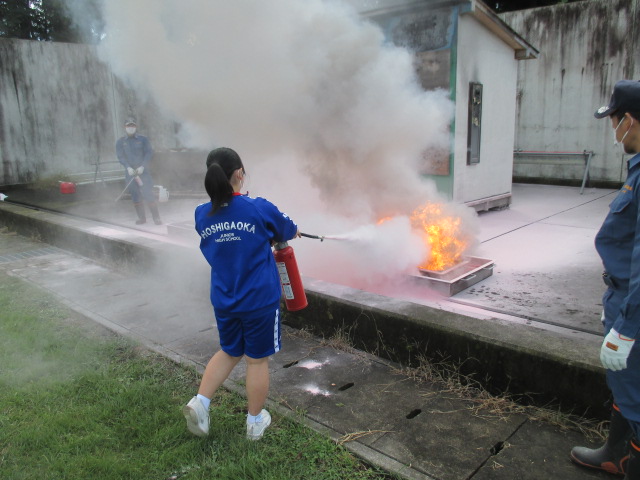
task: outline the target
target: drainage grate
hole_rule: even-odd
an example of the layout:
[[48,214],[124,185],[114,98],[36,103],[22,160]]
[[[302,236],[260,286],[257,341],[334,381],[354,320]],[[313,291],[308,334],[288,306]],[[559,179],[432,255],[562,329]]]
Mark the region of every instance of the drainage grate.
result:
[[63,253],[64,251],[55,247],[46,247],[44,248],[36,249],[23,252],[0,255],[0,264],[4,263],[8,263],[25,259],[30,258],[42,256],[52,254],[56,254]]
[[414,409],[407,415],[406,416],[407,419],[412,419],[416,417],[421,414],[421,409]]
[[490,449],[490,453],[495,456],[496,455],[504,448],[505,444],[505,443],[501,441],[497,443]]

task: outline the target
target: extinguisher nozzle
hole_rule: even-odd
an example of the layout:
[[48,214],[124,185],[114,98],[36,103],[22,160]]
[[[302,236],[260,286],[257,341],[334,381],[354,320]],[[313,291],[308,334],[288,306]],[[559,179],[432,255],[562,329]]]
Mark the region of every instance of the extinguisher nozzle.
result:
[[321,236],[317,235],[313,235],[304,233],[300,233],[301,236],[304,237],[320,240],[321,242],[325,240],[325,239],[334,240],[349,240],[353,241],[355,239],[348,235],[334,235],[330,236],[324,235]]
[[321,241],[323,241],[325,237],[323,236],[313,235],[304,233],[300,233],[301,236],[304,237],[315,239],[317,239]]

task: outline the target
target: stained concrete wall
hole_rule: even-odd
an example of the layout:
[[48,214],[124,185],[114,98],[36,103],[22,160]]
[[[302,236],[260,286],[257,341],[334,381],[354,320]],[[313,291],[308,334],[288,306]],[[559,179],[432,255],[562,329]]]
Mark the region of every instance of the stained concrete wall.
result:
[[[593,150],[595,154],[590,169],[590,176],[593,181],[619,182],[624,180],[626,157],[614,149],[609,120],[596,120],[593,116],[594,110],[607,103],[616,80],[624,79],[638,79],[640,75],[640,23],[640,0],[585,0],[579,2],[513,12],[500,15],[504,21],[540,50],[539,58],[534,62],[519,62],[516,133],[515,148],[529,151],[574,151]],[[514,161],[514,177],[545,179],[576,180],[583,178],[584,166],[582,159],[561,158],[545,159],[524,157]]]
[[[518,63],[535,63],[536,60],[521,62],[515,59],[514,50],[470,15],[461,15],[459,21],[456,74],[456,101],[454,153],[454,184],[453,199],[460,203],[469,202],[497,195],[511,192],[512,176],[512,148],[514,135],[515,99]],[[483,87],[481,124],[480,163],[467,165],[468,105],[469,82],[481,83]]]
[[176,124],[163,116],[157,105],[148,100],[137,98],[134,92],[113,76],[107,66],[98,59],[96,46],[9,39],[0,39],[0,180],[0,185],[27,183],[52,175],[94,170],[92,164],[99,158],[103,161],[115,161],[115,140],[124,134],[122,125],[126,116],[133,115],[138,119],[140,133],[149,135],[154,150],[177,148]]
[[[538,60],[517,62],[518,76],[516,98],[509,96],[511,65],[495,64],[485,58],[492,46],[488,45],[470,55],[459,53],[457,85],[461,92],[467,92],[466,84],[480,71],[485,89],[484,113],[492,109],[490,102],[503,102],[506,113],[510,102],[516,102],[515,149],[542,151],[595,151],[590,171],[592,181],[621,182],[625,175],[625,157],[613,148],[611,132],[606,120],[594,120],[593,111],[607,100],[615,82],[622,78],[639,78],[640,30],[638,23],[640,0],[584,0],[580,2],[502,14],[501,18],[540,51]],[[91,46],[9,39],[0,40],[0,185],[24,183],[59,172],[89,171],[98,157],[103,161],[115,160],[114,143],[122,133],[121,122],[129,114],[137,115],[141,132],[149,136],[155,149],[166,151],[180,146],[175,134],[178,127],[149,100],[139,98],[109,72],[108,68],[97,58],[96,47]],[[514,160],[513,176],[544,180],[580,181],[584,170],[582,159],[556,158],[550,159],[524,158]],[[454,193],[455,200],[468,201],[472,197],[461,192],[474,192],[473,198],[483,197],[482,185],[501,184],[506,168],[497,175],[488,162],[468,167],[460,163],[467,155],[457,155],[456,171],[464,171],[460,185]],[[483,158],[486,162],[493,155],[503,156],[505,152],[495,150],[493,143],[510,131],[499,113],[483,120]],[[461,35],[472,34],[472,20],[463,18],[462,22]],[[466,126],[458,124],[455,131],[463,137]],[[471,48],[479,43],[470,41]]]

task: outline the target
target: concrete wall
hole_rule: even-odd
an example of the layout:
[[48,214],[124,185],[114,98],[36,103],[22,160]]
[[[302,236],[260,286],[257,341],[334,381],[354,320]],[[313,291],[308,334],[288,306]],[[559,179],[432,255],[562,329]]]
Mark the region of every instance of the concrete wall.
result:
[[112,75],[107,66],[98,60],[95,46],[10,39],[0,39],[0,171],[0,185],[25,183],[60,173],[93,171],[92,163],[100,157],[101,161],[115,161],[115,140],[124,133],[122,125],[126,116],[131,114],[138,118],[140,133],[148,135],[155,150],[177,147],[175,135],[176,125],[164,117],[155,104],[147,100],[136,98],[135,94]]
[[[453,194],[455,200],[465,202],[511,189],[505,181],[511,168],[502,164],[509,142],[500,143],[511,134],[510,120],[513,102],[516,106],[514,149],[543,151],[595,151],[591,169],[591,180],[603,182],[621,182],[625,175],[625,157],[613,148],[611,132],[607,121],[593,119],[593,111],[606,102],[615,82],[622,78],[640,78],[640,25],[640,0],[585,0],[580,2],[508,13],[500,17],[541,52],[538,60],[515,62],[507,46],[483,32],[473,19],[465,15],[460,17],[456,80],[458,96],[466,95],[469,81],[480,81],[484,87],[481,164],[466,166],[466,126],[467,110],[466,100],[457,102],[455,156],[456,185]],[[107,67],[99,61],[93,46],[8,39],[0,40],[0,185],[23,183],[60,172],[88,171],[99,156],[102,161],[115,160],[114,142],[122,133],[121,121],[129,114],[138,116],[140,132],[149,136],[155,149],[161,151],[180,147],[175,135],[177,126],[163,115],[152,102],[138,97],[111,74]],[[555,158],[551,160],[524,158],[515,160],[513,176],[550,180],[581,181],[584,169],[582,159]],[[517,92],[515,98],[510,94],[513,68],[518,69]]]
[[[459,20],[457,49],[456,82],[456,101],[454,155],[454,186],[453,199],[459,203],[467,202],[511,192],[512,174],[512,148],[514,135],[515,99],[518,63],[535,63],[536,60],[519,62],[515,59],[514,50],[469,15],[461,15]],[[480,152],[480,163],[467,166],[468,100],[469,82],[480,82],[483,87]]]
[[[547,151],[574,151],[593,150],[595,154],[590,169],[591,180],[605,182],[622,182],[625,177],[625,157],[613,148],[611,128],[608,120],[596,120],[592,115],[598,107],[607,103],[614,84],[619,79],[638,79],[640,75],[640,26],[638,21],[640,13],[640,0],[587,0],[568,4],[513,12],[501,15],[502,19],[537,48],[541,53],[536,61],[519,63],[518,82],[518,104],[515,147],[524,150]],[[576,180],[581,178],[585,168],[581,159],[556,158],[552,161],[532,158],[515,161],[514,176],[547,179]]]

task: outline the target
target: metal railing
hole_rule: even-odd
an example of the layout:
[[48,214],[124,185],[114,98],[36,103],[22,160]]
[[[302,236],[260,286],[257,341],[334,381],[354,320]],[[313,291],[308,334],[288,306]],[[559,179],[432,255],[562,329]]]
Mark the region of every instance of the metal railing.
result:
[[573,157],[578,156],[584,158],[585,167],[580,192],[582,195],[589,175],[590,162],[595,152],[585,150],[581,152],[576,152],[554,151],[550,152],[544,151],[528,151],[517,149],[513,151],[514,157],[519,156],[536,157],[534,156],[551,157]]
[[[77,184],[88,184],[101,182],[104,186],[107,182],[122,180],[125,178],[124,169],[118,161],[101,161],[99,157],[96,162],[91,164],[94,168],[94,171],[89,171],[67,174],[73,182]],[[104,168],[106,165],[107,169]]]

